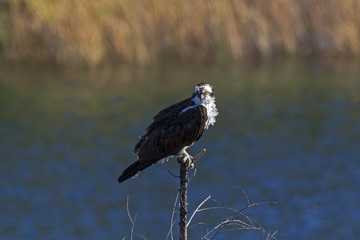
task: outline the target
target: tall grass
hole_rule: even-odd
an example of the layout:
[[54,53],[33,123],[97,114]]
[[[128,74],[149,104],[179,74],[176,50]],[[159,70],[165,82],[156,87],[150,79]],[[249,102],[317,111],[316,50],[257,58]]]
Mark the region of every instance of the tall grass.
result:
[[3,55],[8,58],[24,60],[51,61],[68,64],[83,63],[94,65],[104,62],[131,63],[146,65],[170,60],[199,63],[237,61],[251,59],[269,60],[280,57],[302,57],[306,56],[327,57],[356,57],[360,55],[360,1],[356,0],[204,0],[42,0],[8,0],[0,6],[8,11],[0,11],[0,27],[6,27],[0,30],[0,45],[4,48]]

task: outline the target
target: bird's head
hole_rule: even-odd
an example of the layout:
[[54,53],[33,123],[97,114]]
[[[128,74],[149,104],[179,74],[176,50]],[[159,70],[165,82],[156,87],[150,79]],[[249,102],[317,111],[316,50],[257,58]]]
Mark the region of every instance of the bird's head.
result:
[[197,103],[197,104],[206,103],[212,101],[214,101],[215,97],[213,91],[213,89],[209,84],[205,83],[199,83],[195,88],[195,90],[192,97],[193,101]]

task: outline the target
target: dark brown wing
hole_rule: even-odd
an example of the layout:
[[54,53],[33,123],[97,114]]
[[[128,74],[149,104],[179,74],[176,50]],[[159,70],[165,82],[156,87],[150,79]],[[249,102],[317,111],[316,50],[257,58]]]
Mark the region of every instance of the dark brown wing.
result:
[[134,153],[138,153],[140,146],[142,146],[143,142],[148,134],[152,132],[154,128],[155,128],[164,124],[167,119],[173,115],[179,115],[182,110],[187,107],[194,105],[194,102],[189,98],[182,101],[172,105],[162,110],[157,114],[153,117],[153,121],[146,129],[146,134],[140,137],[140,138],[134,149]]
[[154,163],[169,156],[178,154],[180,150],[187,146],[191,145],[201,137],[204,131],[205,124],[207,120],[207,115],[206,108],[201,105],[190,108],[184,112],[180,112],[185,108],[183,107],[169,109],[165,112],[160,116],[155,116],[154,121],[148,128],[147,132],[139,141],[135,150],[138,154],[139,162]]
[[167,118],[172,116],[173,115],[177,115],[185,108],[194,105],[194,102],[189,98],[182,101],[172,105],[164,109],[154,116],[154,120],[153,123],[148,126],[146,130],[149,132],[150,131],[156,126],[163,123]]

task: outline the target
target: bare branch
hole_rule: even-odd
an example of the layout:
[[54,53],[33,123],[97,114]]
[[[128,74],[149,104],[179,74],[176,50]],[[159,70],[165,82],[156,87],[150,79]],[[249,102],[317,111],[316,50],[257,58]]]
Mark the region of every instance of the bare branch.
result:
[[202,148],[202,151],[192,159],[193,163],[199,159],[206,151],[205,147],[203,150]]
[[186,227],[188,227],[192,219],[196,213],[200,210],[201,206],[211,198],[210,194],[209,196],[200,203],[191,216],[188,222]]
[[129,207],[129,195],[127,195],[127,203],[126,201],[127,205],[127,213],[130,220],[133,225],[134,223],[134,222],[130,214]]
[[[183,158],[185,157],[180,157],[179,156],[178,161],[180,164],[180,189],[179,187],[180,199],[179,209],[180,215],[180,223],[179,221],[180,230],[179,239],[182,240],[187,240],[187,204],[188,206],[187,197],[187,188],[189,179],[188,178],[188,170],[189,166],[188,162]],[[186,160],[190,161],[190,158]]]
[[132,240],[133,239],[135,223],[137,214],[135,214],[134,218],[132,218],[130,213],[129,206],[129,195],[127,195],[127,213],[130,220],[132,224],[131,232],[130,236],[130,240]]
[[272,234],[271,231],[269,232],[266,238],[266,240],[277,239],[275,236],[275,234],[279,231],[275,230],[277,231],[274,231]]
[[[139,234],[134,234],[134,232],[135,224],[137,215],[136,213],[134,217],[131,216],[129,206],[129,195],[127,195],[127,200],[126,204],[127,214],[129,219],[132,224],[132,226],[130,236],[130,240],[132,240],[134,236],[137,236],[145,240],[148,240],[145,237]],[[121,239],[124,240],[128,238],[128,236],[125,236],[125,237]]]
[[236,226],[236,227],[228,229],[228,231],[233,230],[259,230],[262,232],[266,231],[260,226],[256,226],[252,224],[249,224],[243,221],[236,219],[227,219],[223,221],[215,226],[214,228],[207,232],[208,233],[201,238],[202,240],[206,239],[210,239],[208,238],[207,237],[212,233],[214,233],[213,237],[211,239],[214,239],[220,232],[225,231],[227,231],[222,228],[229,226]]
[[134,229],[136,220],[137,214],[136,213],[134,217],[133,221],[134,219],[131,231],[130,240],[132,240],[134,235]]
[[179,192],[178,190],[175,201],[174,202],[171,218],[170,228],[168,233],[166,239],[168,239],[170,235],[171,240],[173,240],[173,232],[172,232],[174,224],[175,224],[174,219],[175,214],[176,210],[176,206],[178,201],[179,193]]
[[251,204],[250,203],[249,199],[245,191],[246,190],[242,190],[242,192],[244,195],[247,201],[247,205]]
[[[203,240],[214,239],[219,233],[227,231],[242,230],[257,230],[265,234],[265,229],[253,219],[243,213],[246,210],[252,207],[258,206],[266,204],[277,204],[277,201],[267,201],[251,203],[245,191],[241,191],[244,193],[247,203],[245,207],[237,210],[232,208],[226,207],[222,207],[218,201],[214,200],[216,202],[221,206],[219,207],[211,207],[198,210],[198,212],[207,210],[218,209],[226,209],[232,211],[233,213],[222,221],[214,226],[209,230],[207,232],[201,239]],[[273,233],[270,232],[267,236],[266,240],[276,239],[274,236],[277,231]],[[245,219],[243,220],[238,218],[234,219],[238,214]],[[213,236],[210,238],[208,237]]]
[[173,176],[173,177],[180,178],[180,176],[176,175],[173,173],[168,169],[169,170],[167,170],[169,174]]
[[[141,238],[145,240],[147,240],[147,238],[142,235],[138,234],[135,234],[132,236],[136,236]],[[122,238],[122,240],[126,240],[128,237],[129,236],[124,236],[126,237]]]
[[203,155],[206,151],[206,149],[204,149],[194,158],[190,159],[185,156],[179,156],[177,160],[180,165],[180,186],[179,190],[180,196],[179,206],[180,220],[179,224],[180,226],[180,230],[179,239],[182,240],[187,240],[187,230],[188,226],[187,217],[188,210],[187,209],[188,204],[187,199],[187,189],[189,181],[188,172],[190,166]]

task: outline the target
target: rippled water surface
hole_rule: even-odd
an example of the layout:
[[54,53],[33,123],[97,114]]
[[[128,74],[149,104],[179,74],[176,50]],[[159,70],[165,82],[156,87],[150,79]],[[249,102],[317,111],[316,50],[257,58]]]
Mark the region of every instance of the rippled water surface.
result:
[[[0,239],[117,239],[130,238],[132,227],[127,211],[127,198],[131,217],[136,218],[133,239],[166,239],[171,225],[171,217],[178,186],[178,179],[167,172],[178,173],[176,159],[150,167],[136,178],[118,185],[117,176],[137,158],[132,154],[133,146],[157,112],[167,106],[190,96],[196,83],[209,82],[214,86],[219,112],[218,120],[188,152],[195,154],[205,147],[208,152],[196,163],[196,175],[192,177],[189,187],[189,214],[210,194],[211,198],[203,207],[217,207],[196,214],[189,229],[190,239],[199,239],[219,223],[232,214],[231,210],[222,207],[241,209],[249,202],[265,203],[242,211],[261,225],[265,233],[252,230],[218,232],[217,239],[265,239],[269,233],[280,239],[357,239],[360,235],[360,94],[360,64],[355,62],[335,63],[307,63],[285,63],[254,67],[206,67],[162,66],[154,68],[110,68],[94,70],[74,69],[45,66],[17,66],[7,63],[0,63]],[[176,240],[178,232],[178,219],[176,211],[173,232]],[[238,214],[233,218],[245,220]]]

